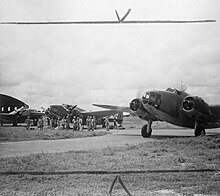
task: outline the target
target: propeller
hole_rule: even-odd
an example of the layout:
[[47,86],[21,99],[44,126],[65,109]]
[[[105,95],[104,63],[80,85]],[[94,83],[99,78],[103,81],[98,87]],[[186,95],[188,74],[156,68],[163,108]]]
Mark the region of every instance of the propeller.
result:
[[130,109],[134,112],[138,110],[140,108],[141,104],[141,100],[139,99],[135,99],[131,101],[130,105]]
[[66,110],[70,111],[76,108],[77,106],[78,105],[73,105],[75,106],[67,104],[62,104]]
[[195,106],[195,102],[193,98],[191,97],[187,97],[183,100],[183,104],[182,104],[184,109],[187,111],[188,111],[192,110]]

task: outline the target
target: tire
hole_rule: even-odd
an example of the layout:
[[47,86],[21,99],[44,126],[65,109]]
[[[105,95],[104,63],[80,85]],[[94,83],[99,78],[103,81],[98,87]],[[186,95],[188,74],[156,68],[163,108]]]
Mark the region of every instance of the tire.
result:
[[198,126],[197,128],[196,126],[195,133],[195,137],[201,136],[205,136],[206,134],[206,132],[204,128],[200,126]]
[[201,136],[205,136],[206,134],[206,133],[205,129],[202,129],[200,135]]
[[13,122],[13,126],[17,126],[17,122]]
[[147,138],[151,137],[152,130],[151,127],[149,132],[147,132],[147,127],[148,125],[147,124],[143,126],[141,130],[142,137]]

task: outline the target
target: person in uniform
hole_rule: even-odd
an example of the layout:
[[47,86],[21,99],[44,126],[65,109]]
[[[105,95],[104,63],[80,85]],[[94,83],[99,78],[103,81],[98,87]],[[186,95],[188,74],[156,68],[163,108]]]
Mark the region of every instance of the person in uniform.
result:
[[29,130],[30,130],[31,122],[30,116],[28,116],[26,120],[26,129]]
[[106,117],[105,120],[106,131],[109,131],[109,117]]
[[61,119],[59,117],[57,120],[57,127],[59,130],[60,124]]
[[76,130],[79,131],[79,117],[77,117],[76,120]]
[[92,116],[90,116],[89,119],[89,131],[92,130]]
[[67,115],[66,120],[66,129],[70,129],[70,119],[69,115]]
[[117,128],[118,130],[118,125],[115,117],[113,121],[114,123],[114,128]]
[[41,117],[40,119],[39,117],[38,124],[40,131],[43,131],[43,124],[44,126],[43,121],[43,117]]
[[90,119],[88,115],[86,119],[87,130],[89,131],[89,119]]
[[72,121],[73,123],[73,131],[77,130],[76,129],[76,117],[74,116]]
[[79,117],[79,131],[82,131],[83,129],[83,125],[82,127],[83,121],[81,117]]
[[96,127],[96,119],[94,115],[93,118],[92,117],[91,121],[92,130],[93,132]]
[[63,117],[61,121],[61,125],[64,130],[65,128],[65,118]]

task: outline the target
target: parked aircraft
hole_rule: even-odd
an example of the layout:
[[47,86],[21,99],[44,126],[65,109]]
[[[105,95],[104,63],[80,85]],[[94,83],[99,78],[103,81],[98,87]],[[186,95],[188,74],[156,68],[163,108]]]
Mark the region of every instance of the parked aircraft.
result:
[[44,113],[36,110],[34,109],[30,109],[28,105],[21,101],[13,97],[7,95],[1,94],[0,95],[0,110],[1,108],[0,117],[0,123],[1,125],[11,123],[15,126],[19,123],[24,123],[28,116],[33,120],[34,125],[36,125],[39,118],[44,115]]
[[71,120],[74,117],[72,116],[82,117],[83,119],[83,124],[86,124],[86,120],[87,116],[95,116],[97,121],[97,125],[103,125],[104,127],[104,119],[105,117],[114,115],[116,120],[119,124],[122,124],[123,120],[123,116],[122,112],[113,110],[94,111],[88,111],[84,110],[81,108],[77,107],[77,105],[71,106],[73,105],[64,104],[60,105],[51,105],[47,110],[46,108],[45,114],[51,118],[56,118],[56,119],[65,117],[69,116]]
[[137,116],[142,119],[148,121],[148,124],[144,125],[141,130],[142,136],[146,138],[151,136],[152,132],[151,126],[153,121],[164,121],[178,126],[190,128],[194,128],[195,136],[205,135],[206,133],[205,129],[216,128],[220,127],[220,105],[210,105],[201,98],[197,96],[190,95],[184,91],[180,91],[176,89],[169,88],[165,91],[155,91],[157,90],[149,91],[144,93],[141,98],[136,98],[130,102],[130,107],[123,107],[108,105],[93,104],[93,105],[118,111],[128,111],[129,108],[132,114]]

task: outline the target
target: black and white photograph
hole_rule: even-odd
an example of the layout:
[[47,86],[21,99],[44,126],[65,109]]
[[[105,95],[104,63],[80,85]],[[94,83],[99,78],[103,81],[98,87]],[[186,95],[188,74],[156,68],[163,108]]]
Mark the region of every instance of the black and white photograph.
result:
[[0,0],[0,196],[42,196],[88,196],[220,196],[220,0],[214,0],[105,0],[61,0]]

